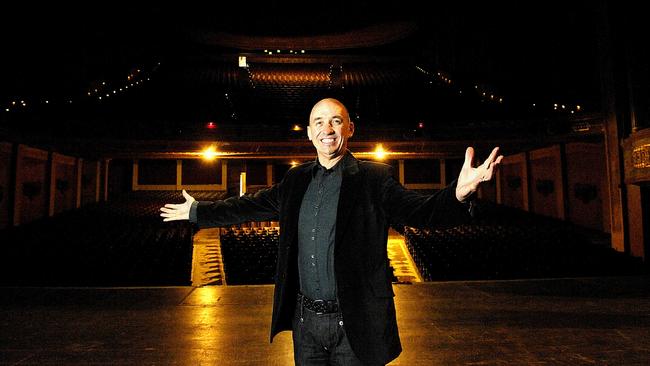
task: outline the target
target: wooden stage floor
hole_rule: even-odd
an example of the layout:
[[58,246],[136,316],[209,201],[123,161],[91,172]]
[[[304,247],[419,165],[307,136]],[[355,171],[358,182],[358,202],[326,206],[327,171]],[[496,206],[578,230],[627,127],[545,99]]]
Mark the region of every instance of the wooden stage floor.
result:
[[[0,365],[293,365],[291,337],[290,332],[282,332],[271,345],[268,340],[273,286],[216,286],[210,287],[69,288],[0,288]],[[390,365],[650,365],[650,276],[626,277],[427,283],[395,285],[398,320],[404,352]]]

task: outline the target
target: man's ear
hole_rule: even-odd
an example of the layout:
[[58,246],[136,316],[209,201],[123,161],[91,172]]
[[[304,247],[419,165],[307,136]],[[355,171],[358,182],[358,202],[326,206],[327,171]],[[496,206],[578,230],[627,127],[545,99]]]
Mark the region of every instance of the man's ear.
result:
[[354,132],[355,129],[354,124],[351,120],[349,123],[349,128],[350,132],[349,133],[348,138],[353,136]]
[[311,127],[309,124],[307,127],[307,135],[309,140],[311,141],[312,139]]

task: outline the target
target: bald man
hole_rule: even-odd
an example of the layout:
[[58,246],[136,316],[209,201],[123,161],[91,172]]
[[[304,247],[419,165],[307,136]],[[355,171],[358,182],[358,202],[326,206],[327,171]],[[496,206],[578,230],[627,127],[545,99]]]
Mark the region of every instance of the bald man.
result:
[[220,227],[251,221],[280,220],[280,234],[271,331],[271,339],[282,330],[292,330],[295,365],[384,365],[399,356],[401,348],[397,326],[391,279],[392,274],[386,253],[389,225],[406,225],[420,228],[457,225],[470,219],[468,200],[482,182],[491,180],[502,159],[496,147],[482,165],[473,168],[474,149],[467,148],[463,167],[457,180],[433,195],[423,195],[406,189],[394,179],[389,165],[357,160],[347,148],[347,143],[354,133],[354,125],[345,106],[339,100],[328,98],[316,103],[310,113],[307,135],[316,149],[317,159],[290,169],[281,182],[254,194],[213,202],[199,202],[184,191],[185,202],[181,204],[168,204],[161,208],[164,221],[189,220],[203,227]]

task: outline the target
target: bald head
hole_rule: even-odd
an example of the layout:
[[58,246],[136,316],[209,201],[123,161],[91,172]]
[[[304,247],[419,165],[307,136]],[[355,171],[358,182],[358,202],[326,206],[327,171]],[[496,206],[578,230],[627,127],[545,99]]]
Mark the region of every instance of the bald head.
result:
[[339,101],[333,98],[327,98],[321,100],[315,104],[311,111],[307,130],[308,136],[314,145],[317,151],[320,163],[327,168],[332,166],[341,159],[347,150],[347,140],[354,134],[354,125],[350,120],[349,114],[346,107]]
[[311,122],[313,120],[315,112],[319,111],[322,108],[326,106],[334,107],[335,106],[341,109],[344,115],[342,117],[348,121],[350,121],[349,113],[347,109],[343,103],[338,100],[334,98],[324,98],[317,102],[313,107],[310,113],[309,121]]

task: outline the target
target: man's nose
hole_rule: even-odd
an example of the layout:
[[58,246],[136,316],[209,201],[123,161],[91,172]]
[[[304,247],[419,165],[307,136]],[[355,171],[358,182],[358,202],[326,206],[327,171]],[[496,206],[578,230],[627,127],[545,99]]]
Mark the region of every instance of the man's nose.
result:
[[333,127],[330,123],[326,123],[323,128],[323,132],[327,134],[331,134],[335,132],[334,131]]

